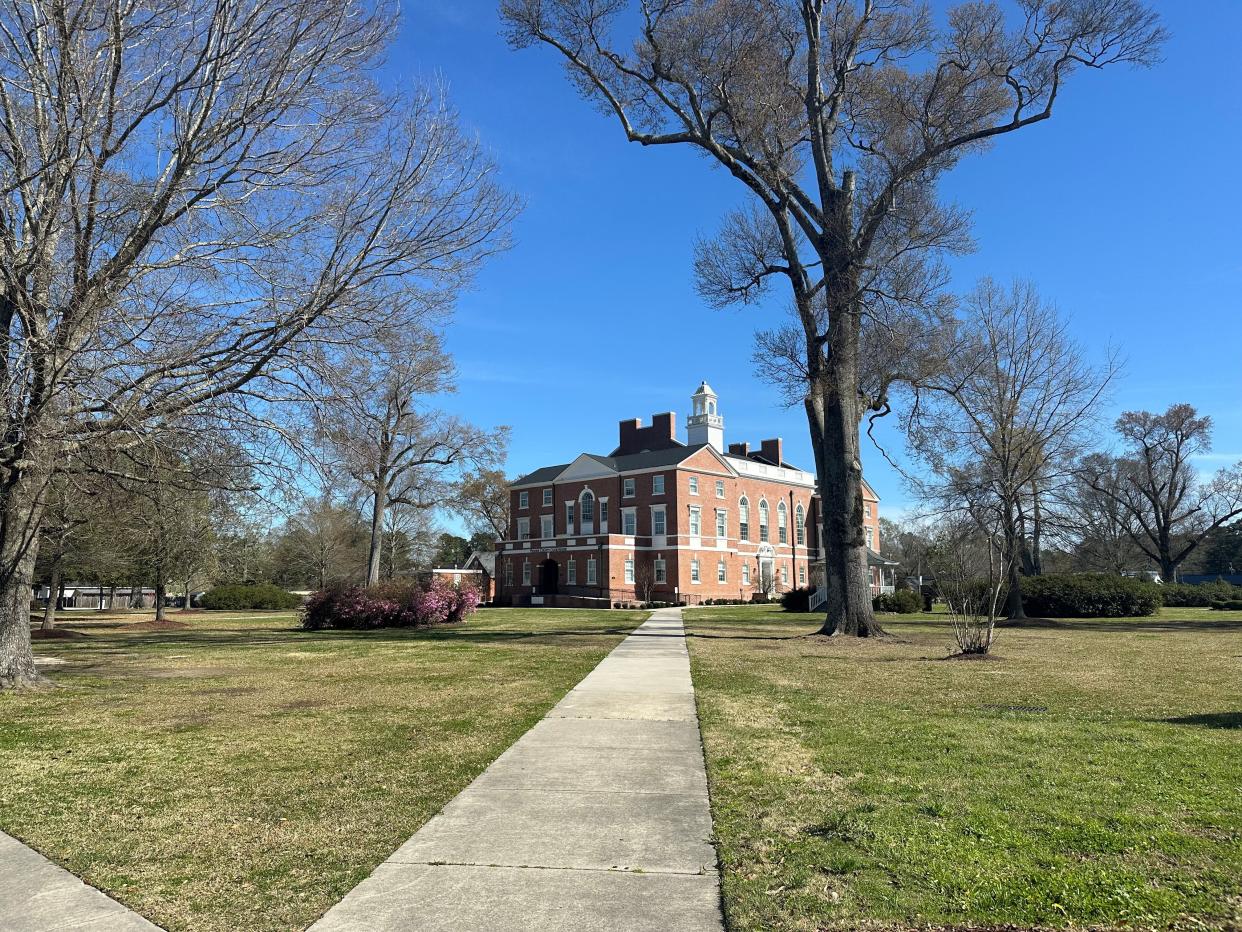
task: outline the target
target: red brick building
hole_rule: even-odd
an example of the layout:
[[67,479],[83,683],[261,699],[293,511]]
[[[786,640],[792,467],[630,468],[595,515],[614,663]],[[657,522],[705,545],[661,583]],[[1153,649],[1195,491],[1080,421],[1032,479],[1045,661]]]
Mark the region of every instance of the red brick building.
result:
[[[746,443],[724,444],[724,424],[714,391],[704,382],[692,397],[692,412],[687,422],[687,443],[677,440],[674,413],[656,414],[647,428],[637,419],[620,422],[618,447],[607,456],[583,453],[571,462],[535,470],[512,483],[509,539],[497,543],[496,604],[595,604],[635,600],[700,602],[709,598],[750,598],[815,583],[820,537],[819,503],[813,475],[785,461],[781,439],[764,440],[755,450]],[[878,498],[864,482],[864,518],[869,547],[879,549]],[[873,591],[882,588],[882,561],[873,557]]]

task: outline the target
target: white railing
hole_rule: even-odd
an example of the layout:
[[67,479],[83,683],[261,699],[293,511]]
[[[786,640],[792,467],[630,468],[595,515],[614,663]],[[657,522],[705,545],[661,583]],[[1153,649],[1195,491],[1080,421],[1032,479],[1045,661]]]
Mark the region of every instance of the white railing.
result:
[[815,591],[810,594],[809,601],[809,609],[812,613],[822,608],[826,601],[826,591],[824,587],[818,587]]

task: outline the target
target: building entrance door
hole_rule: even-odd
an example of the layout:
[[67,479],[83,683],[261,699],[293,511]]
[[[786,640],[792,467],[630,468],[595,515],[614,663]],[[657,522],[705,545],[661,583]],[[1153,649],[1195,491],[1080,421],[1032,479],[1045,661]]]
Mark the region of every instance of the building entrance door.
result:
[[540,569],[540,593],[545,595],[556,594],[558,590],[559,567],[556,561],[549,558],[542,563]]

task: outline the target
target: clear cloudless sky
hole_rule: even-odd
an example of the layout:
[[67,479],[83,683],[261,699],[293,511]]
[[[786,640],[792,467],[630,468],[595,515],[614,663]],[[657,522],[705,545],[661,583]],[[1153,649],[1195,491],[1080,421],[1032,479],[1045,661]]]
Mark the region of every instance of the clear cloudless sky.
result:
[[[458,305],[447,343],[460,368],[459,392],[444,404],[479,424],[511,426],[510,474],[614,448],[618,420],[676,410],[682,440],[690,393],[705,378],[718,391],[728,442],[783,436],[789,461],[812,467],[804,412],[781,407],[777,391],[754,375],[752,332],[780,319],[787,301],[778,289],[763,306],[716,312],[695,294],[691,264],[695,238],[713,233],[725,211],[744,200],[738,183],[686,148],[645,149],[625,142],[618,127],[577,95],[551,49],[509,50],[492,0],[405,0],[399,37],[385,67],[386,81],[442,80],[465,125],[477,133],[500,165],[503,182],[527,201],[510,251],[491,260]],[[1156,1],[1172,35],[1162,64],[1144,71],[1122,67],[1073,75],[1051,120],[1003,139],[990,152],[969,158],[946,178],[943,195],[973,212],[978,251],[953,261],[954,287],[965,292],[980,276],[1029,278],[1072,319],[1073,333],[1093,353],[1115,344],[1127,361],[1108,413],[1188,402],[1215,419],[1215,455],[1198,463],[1204,470],[1242,459],[1242,44],[1242,0]],[[869,443],[864,443],[865,472],[890,514],[902,511],[908,496],[900,476]],[[898,463],[908,462],[895,424],[886,424],[877,434]]]

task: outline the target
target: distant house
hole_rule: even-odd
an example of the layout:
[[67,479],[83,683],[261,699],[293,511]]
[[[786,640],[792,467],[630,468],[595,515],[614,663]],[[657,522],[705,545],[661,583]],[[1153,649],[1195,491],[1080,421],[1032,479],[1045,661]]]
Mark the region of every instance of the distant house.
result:
[[[155,606],[155,589],[148,587],[122,586],[104,586],[71,582],[63,585],[58,608],[102,611],[138,608],[151,608]],[[54,596],[46,585],[36,589],[35,599],[45,605]]]
[[479,591],[483,602],[492,602],[495,594],[494,581],[496,555],[492,552],[474,551],[461,567],[433,567],[431,571],[433,578],[446,578],[458,587],[464,582],[475,587]]

